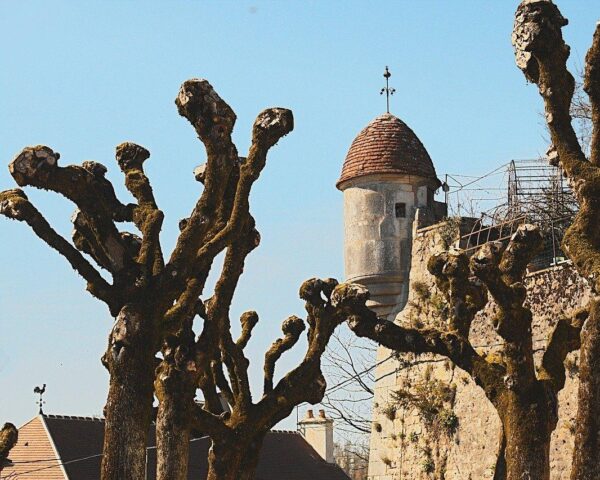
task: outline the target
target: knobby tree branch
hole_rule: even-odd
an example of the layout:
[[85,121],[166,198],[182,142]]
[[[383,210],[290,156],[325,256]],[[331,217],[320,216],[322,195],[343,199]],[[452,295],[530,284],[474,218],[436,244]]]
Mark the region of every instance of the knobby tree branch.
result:
[[[578,333],[582,322],[582,314],[577,314],[571,322],[559,322],[547,349],[541,371],[536,373],[532,344],[532,312],[524,306],[526,291],[523,284],[528,264],[538,252],[542,241],[538,228],[531,225],[521,225],[507,244],[492,242],[483,246],[469,259],[463,251],[454,249],[434,255],[428,261],[428,268],[446,301],[445,313],[447,324],[436,327],[408,328],[396,323],[380,319],[363,305],[368,293],[364,288],[360,291],[361,303],[350,307],[346,313],[350,327],[358,336],[369,338],[396,352],[417,354],[428,353],[444,356],[469,374],[476,384],[480,386],[499,414],[503,426],[502,450],[507,470],[507,479],[516,480],[528,472],[532,477],[547,480],[550,474],[549,452],[550,436],[556,426],[557,394],[564,386],[564,357],[577,346]],[[496,312],[490,319],[503,341],[502,355],[484,356],[476,351],[468,339],[473,319],[488,303],[488,293],[496,304]]]
[[87,281],[87,290],[94,296],[107,303],[111,311],[118,311],[120,304],[117,292],[81,254],[80,252],[54,230],[39,211],[29,201],[25,193],[19,189],[15,189],[0,192],[0,213],[8,218],[27,223],[38,237],[66,258],[74,270]]
[[[89,291],[107,304],[115,320],[103,362],[110,374],[109,397],[105,411],[107,417],[102,472],[103,480],[143,477],[145,440],[151,418],[153,389],[160,400],[174,399],[172,417],[159,414],[159,449],[166,454],[163,464],[183,453],[170,447],[168,430],[188,429],[197,416],[210,429],[225,434],[225,429],[214,429],[223,408],[219,396],[219,391],[242,412],[252,403],[247,376],[248,361],[243,354],[258,316],[244,316],[242,337],[236,342],[231,338],[229,308],[247,255],[259,244],[260,238],[249,210],[251,188],[265,166],[268,152],[279,140],[293,129],[293,115],[288,109],[270,108],[260,113],[253,125],[251,146],[247,157],[239,157],[231,137],[236,118],[234,112],[205,79],[193,79],[184,82],[176,99],[178,112],[191,123],[206,149],[206,164],[195,170],[195,177],[204,187],[189,217],[180,221],[180,234],[167,263],[163,257],[160,236],[164,216],[157,203],[143,165],[151,154],[143,147],[131,142],[123,143],[116,148],[116,160],[125,178],[125,186],[135,199],[134,203],[124,204],[117,199],[112,185],[105,177],[107,170],[102,164],[90,161],[64,167],[58,165],[59,154],[44,146],[27,147],[9,164],[9,170],[18,185],[50,190],[63,195],[75,204],[73,245],[57,234],[20,189],[0,193],[0,213],[12,219],[26,222],[43,241],[63,255],[87,282]],[[225,251],[225,263],[213,296],[205,302],[201,300],[206,282],[216,256]],[[205,393],[205,408],[199,414],[194,401],[197,386]],[[193,330],[194,319],[198,314],[204,319],[204,329],[197,339]],[[140,234],[118,230],[119,222],[133,222]],[[112,283],[107,282],[83,254],[112,275]],[[163,478],[177,478],[167,470],[159,469]],[[155,356],[160,349],[164,355],[161,362]]]
[[[566,65],[571,50],[562,37],[562,28],[569,23],[550,0],[525,0],[519,6],[515,15],[513,42],[517,64],[528,80],[536,84],[545,106],[546,120],[551,136],[552,144],[549,154],[551,162],[560,167],[569,179],[580,207],[571,225],[564,234],[562,248],[573,262],[581,276],[589,280],[593,297],[588,307],[589,313],[581,332],[579,391],[577,423],[571,480],[586,480],[600,477],[600,442],[597,434],[600,423],[600,379],[597,360],[600,354],[600,304],[598,297],[600,290],[600,234],[597,227],[600,219],[600,24],[596,26],[591,46],[585,60],[584,89],[589,98],[592,127],[589,160],[585,155],[572,127],[571,106],[574,90],[574,81]],[[565,344],[577,345],[577,324],[574,329],[564,322],[558,324],[556,332],[556,346],[552,345],[545,359],[544,372],[552,375],[555,384],[564,384],[563,376],[555,371],[563,355]]]

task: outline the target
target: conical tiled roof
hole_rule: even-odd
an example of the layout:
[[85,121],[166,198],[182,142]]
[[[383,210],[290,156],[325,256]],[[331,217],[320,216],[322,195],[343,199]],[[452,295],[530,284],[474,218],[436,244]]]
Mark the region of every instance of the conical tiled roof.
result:
[[422,143],[411,129],[403,121],[391,114],[385,114],[375,118],[354,139],[344,162],[340,178],[336,184],[338,188],[346,181],[362,176],[374,174],[399,174],[419,176],[432,179],[439,183],[432,160]]

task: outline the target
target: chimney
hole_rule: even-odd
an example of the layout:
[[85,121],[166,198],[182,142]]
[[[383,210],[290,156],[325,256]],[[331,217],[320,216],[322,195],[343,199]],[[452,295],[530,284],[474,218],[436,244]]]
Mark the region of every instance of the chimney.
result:
[[306,417],[299,422],[300,427],[305,439],[323,459],[329,463],[334,463],[333,446],[334,446],[333,437],[333,419],[327,418],[324,410],[319,410],[318,417],[314,416],[313,412],[310,408],[306,413]]

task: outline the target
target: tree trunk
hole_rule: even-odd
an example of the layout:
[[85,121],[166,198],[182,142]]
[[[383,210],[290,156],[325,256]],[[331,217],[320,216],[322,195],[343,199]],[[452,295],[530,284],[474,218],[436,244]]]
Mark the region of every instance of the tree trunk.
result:
[[505,438],[503,427],[500,427],[503,429],[500,433],[498,454],[496,462],[494,469],[494,475],[493,480],[506,480],[507,475],[506,468],[506,436]]
[[506,480],[550,480],[550,444],[551,434],[557,424],[556,399],[551,393],[545,393],[542,385],[538,384],[529,395],[520,392],[508,391],[503,395],[502,406],[498,409],[505,434],[505,440]]
[[9,454],[11,450],[16,444],[18,440],[18,431],[16,427],[11,423],[5,423],[0,431],[0,472],[2,471]]
[[163,361],[158,369],[155,384],[155,389],[159,402],[158,412],[156,424],[157,446],[157,480],[187,480],[188,476],[189,446],[191,426],[191,414],[190,409],[193,407],[195,388],[189,385],[189,377],[183,372],[178,371]]
[[147,439],[152,417],[155,339],[153,334],[151,318],[145,315],[142,309],[127,305],[120,312],[109,337],[109,344],[102,361],[110,373],[110,383],[108,397],[104,412],[106,418],[101,475],[101,480],[144,480],[146,472],[146,455]]
[[259,433],[246,440],[228,441],[230,442],[216,443],[213,440],[213,445],[209,452],[209,468],[207,480],[254,480],[260,452],[265,434]]
[[600,415],[600,374],[600,301],[596,297],[589,303],[589,315],[583,328],[581,335],[582,342],[580,350],[578,408],[576,423],[575,445],[571,475],[571,480],[595,480],[600,478]]

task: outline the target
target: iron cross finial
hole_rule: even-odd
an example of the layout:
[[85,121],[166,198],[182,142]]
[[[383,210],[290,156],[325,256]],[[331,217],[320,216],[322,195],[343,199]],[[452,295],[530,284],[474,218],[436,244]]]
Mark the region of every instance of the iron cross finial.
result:
[[389,87],[389,78],[391,77],[391,73],[389,71],[388,66],[386,66],[385,71],[383,75],[385,79],[386,83],[386,87],[382,88],[380,92],[380,95],[386,94],[387,113],[390,113],[389,102],[390,96],[394,94],[396,90],[393,88]]

